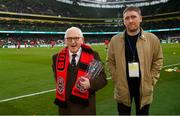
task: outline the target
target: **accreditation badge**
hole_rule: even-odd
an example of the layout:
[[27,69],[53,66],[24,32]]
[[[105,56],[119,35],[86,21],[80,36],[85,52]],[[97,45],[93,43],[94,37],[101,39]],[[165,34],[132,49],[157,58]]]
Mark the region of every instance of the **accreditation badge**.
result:
[[129,62],[128,65],[129,73],[129,77],[139,77],[139,63],[137,62]]

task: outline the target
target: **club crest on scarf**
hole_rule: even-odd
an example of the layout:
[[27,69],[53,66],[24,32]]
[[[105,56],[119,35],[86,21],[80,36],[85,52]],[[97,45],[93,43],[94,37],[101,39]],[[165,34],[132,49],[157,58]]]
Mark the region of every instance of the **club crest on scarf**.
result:
[[63,78],[61,77],[59,77],[57,81],[57,90],[59,94],[62,94],[64,91],[64,85],[65,83]]

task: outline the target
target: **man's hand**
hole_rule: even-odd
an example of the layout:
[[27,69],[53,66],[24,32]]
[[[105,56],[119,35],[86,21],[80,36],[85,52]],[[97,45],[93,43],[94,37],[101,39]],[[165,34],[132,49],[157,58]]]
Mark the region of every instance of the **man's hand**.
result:
[[80,84],[83,88],[84,89],[89,89],[90,87],[90,83],[89,79],[82,76],[80,80]]

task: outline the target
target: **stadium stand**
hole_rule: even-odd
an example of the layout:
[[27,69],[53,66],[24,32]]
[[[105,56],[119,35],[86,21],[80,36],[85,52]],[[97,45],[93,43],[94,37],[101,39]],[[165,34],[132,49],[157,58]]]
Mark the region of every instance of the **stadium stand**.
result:
[[[0,0],[0,31],[34,31],[57,32],[64,32],[68,27],[72,26],[76,26],[81,28],[83,32],[120,32],[124,29],[123,24],[122,18],[122,14],[121,14],[125,7],[119,8],[100,8],[88,7],[80,6],[76,4],[71,4],[63,3],[59,1],[55,0]],[[142,27],[146,30],[168,29],[164,32],[155,31],[154,33],[161,38],[167,38],[167,36],[171,36],[176,37],[179,32],[180,22],[179,24],[180,18],[180,7],[179,5],[180,1],[174,0],[169,0],[165,3],[162,3],[148,6],[144,6],[140,7],[142,11],[143,16],[143,20]],[[8,42],[7,38],[20,38],[20,40],[24,40],[26,38],[31,39],[29,40],[34,40],[34,38],[38,38],[48,41],[53,38],[56,40],[63,39],[63,34],[51,34],[53,33],[37,34],[32,35],[27,33],[21,34],[5,32],[1,32],[1,39],[6,41],[7,44]],[[106,35],[100,34],[101,35],[95,34],[89,34],[85,35],[87,42],[102,42],[106,39],[110,39],[110,38],[114,33],[110,34],[104,34]]]
[[[21,13],[35,14],[46,15],[59,16],[66,17],[70,17],[89,18],[115,18],[122,17],[121,11],[125,8],[125,6],[122,8],[98,8],[86,7],[78,6],[71,4],[67,4],[60,2],[59,2],[56,0],[1,0],[0,5],[0,11],[12,12]],[[180,5],[179,7],[180,1],[176,0],[170,0],[166,3],[162,3],[154,5],[141,7],[143,15],[147,15],[156,14],[166,13],[180,11]]]

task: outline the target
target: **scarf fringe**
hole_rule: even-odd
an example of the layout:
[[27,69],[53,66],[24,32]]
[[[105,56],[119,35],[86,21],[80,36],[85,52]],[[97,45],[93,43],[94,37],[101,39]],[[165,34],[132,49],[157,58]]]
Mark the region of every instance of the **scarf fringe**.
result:
[[65,102],[63,102],[59,100],[56,98],[54,102],[54,104],[55,104],[60,107],[63,108],[67,108],[67,103]]

